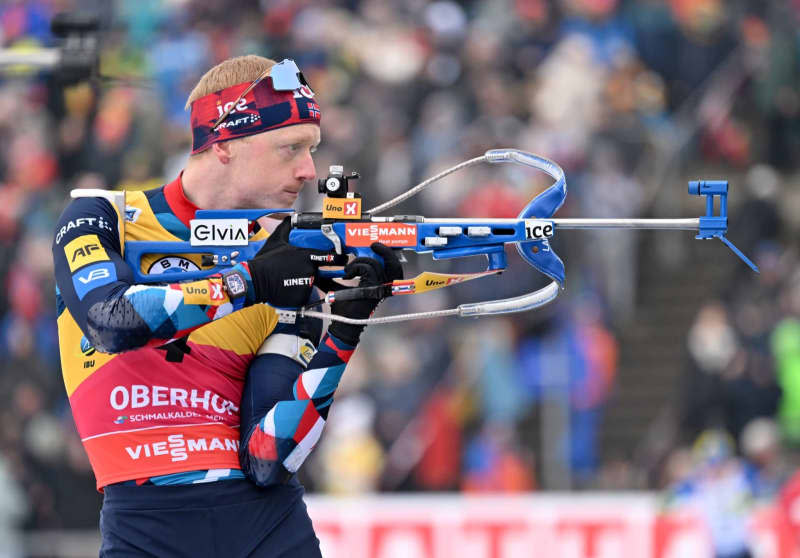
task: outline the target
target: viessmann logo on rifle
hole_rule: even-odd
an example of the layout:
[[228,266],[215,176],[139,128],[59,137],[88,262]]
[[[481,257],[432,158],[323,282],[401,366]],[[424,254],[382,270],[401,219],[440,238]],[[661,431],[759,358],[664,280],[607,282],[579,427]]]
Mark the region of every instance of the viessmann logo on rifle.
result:
[[190,242],[192,246],[212,245],[215,246],[244,246],[248,244],[248,219],[194,219],[190,221],[191,231]]
[[417,229],[416,225],[401,223],[348,223],[346,226],[346,244],[349,246],[369,246],[374,242],[380,242],[389,247],[412,247],[417,245]]

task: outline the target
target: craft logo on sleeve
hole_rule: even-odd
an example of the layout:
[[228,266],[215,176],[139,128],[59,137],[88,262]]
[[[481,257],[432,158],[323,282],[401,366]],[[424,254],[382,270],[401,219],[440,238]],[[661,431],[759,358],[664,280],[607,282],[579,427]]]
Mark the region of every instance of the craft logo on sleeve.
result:
[[97,235],[91,234],[77,237],[65,245],[64,250],[70,270],[73,272],[91,263],[102,261],[107,261],[110,259],[98,239]]
[[94,226],[103,230],[112,231],[110,224],[102,217],[84,217],[69,221],[66,225],[61,227],[56,236],[55,243],[59,245],[65,234],[69,233],[73,229],[88,225],[89,226]]
[[326,197],[323,206],[323,218],[357,219],[361,219],[361,198],[336,198]]
[[416,225],[404,223],[347,223],[346,228],[346,245],[356,247],[370,246],[374,242],[379,242],[390,247],[414,247],[417,243],[417,229]]

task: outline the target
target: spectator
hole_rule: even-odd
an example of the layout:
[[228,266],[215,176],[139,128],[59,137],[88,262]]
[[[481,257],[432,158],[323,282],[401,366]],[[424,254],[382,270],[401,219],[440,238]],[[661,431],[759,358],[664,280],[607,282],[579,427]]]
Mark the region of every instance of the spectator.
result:
[[723,402],[721,398],[722,376],[731,364],[737,354],[739,342],[726,308],[718,301],[711,301],[701,307],[687,336],[687,343],[689,362],[688,370],[684,382],[683,405],[681,425],[683,433],[690,439],[694,439],[706,428],[723,422]]
[[28,510],[27,499],[11,472],[6,460],[0,453],[0,557],[7,558],[22,558],[23,550],[19,534],[19,527]]
[[796,448],[800,443],[800,276],[795,275],[783,295],[787,316],[780,321],[771,334],[771,340],[772,353],[775,359],[778,380],[782,389],[782,394],[778,416],[783,434]]
[[715,558],[750,558],[752,542],[747,523],[753,495],[743,464],[733,456],[734,442],[724,431],[708,430],[699,436],[693,447],[694,469],[688,477],[669,489],[669,502],[672,507],[688,509],[697,514],[708,530],[710,535]]
[[766,418],[758,418],[748,423],[743,430],[739,444],[742,454],[746,461],[746,469],[751,485],[754,498],[765,503],[773,501],[789,477],[790,470],[787,465],[782,454],[780,434],[777,424],[773,420]]

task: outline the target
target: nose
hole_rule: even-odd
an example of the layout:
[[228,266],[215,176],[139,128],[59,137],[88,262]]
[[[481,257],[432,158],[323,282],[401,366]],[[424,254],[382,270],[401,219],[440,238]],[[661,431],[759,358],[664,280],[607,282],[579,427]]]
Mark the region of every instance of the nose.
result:
[[298,164],[295,170],[295,178],[301,181],[313,181],[316,177],[316,172],[313,159],[310,151],[307,151],[303,157],[298,162]]

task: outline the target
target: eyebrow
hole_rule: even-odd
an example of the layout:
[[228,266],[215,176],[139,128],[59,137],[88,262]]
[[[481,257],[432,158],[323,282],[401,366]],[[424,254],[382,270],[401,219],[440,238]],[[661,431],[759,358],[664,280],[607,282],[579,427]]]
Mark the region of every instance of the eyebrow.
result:
[[306,143],[313,146],[317,146],[321,143],[321,139],[318,138],[312,134],[308,133],[301,133],[300,135],[293,137],[286,138],[283,143],[290,144]]

